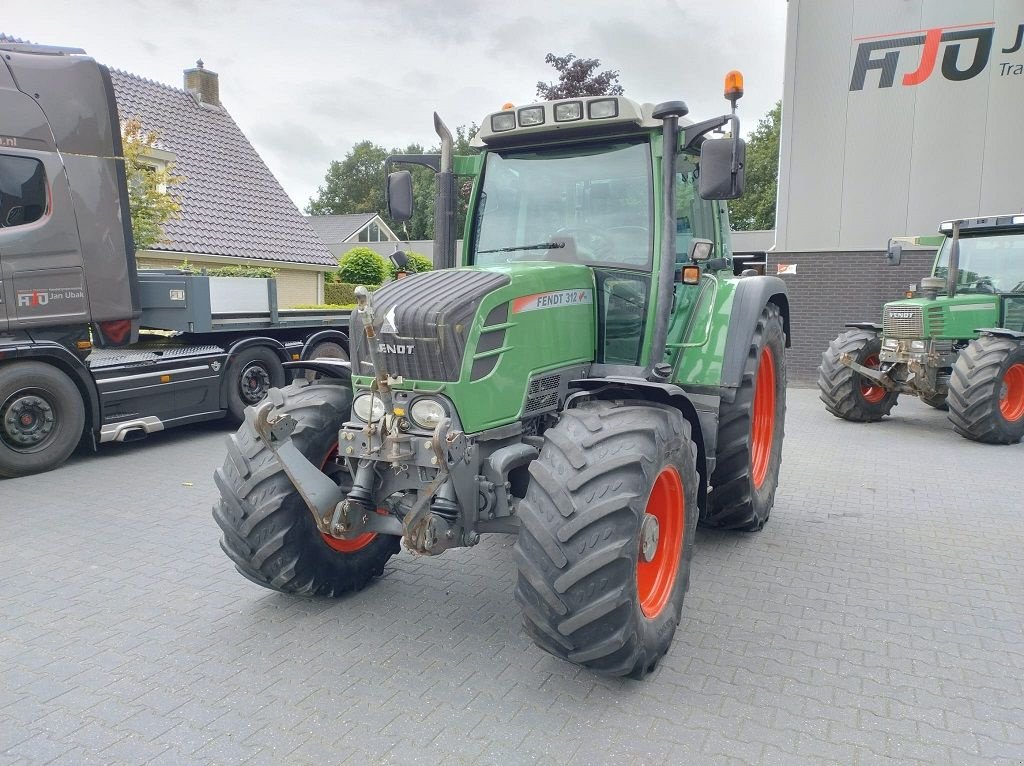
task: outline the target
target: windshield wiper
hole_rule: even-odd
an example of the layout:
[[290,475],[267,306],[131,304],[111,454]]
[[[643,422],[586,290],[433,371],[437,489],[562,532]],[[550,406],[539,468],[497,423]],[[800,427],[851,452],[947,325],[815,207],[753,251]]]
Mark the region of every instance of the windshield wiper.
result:
[[477,251],[478,254],[518,251],[529,250],[542,250],[564,248],[567,244],[564,242],[547,242],[530,245],[514,246],[494,249],[482,250]]

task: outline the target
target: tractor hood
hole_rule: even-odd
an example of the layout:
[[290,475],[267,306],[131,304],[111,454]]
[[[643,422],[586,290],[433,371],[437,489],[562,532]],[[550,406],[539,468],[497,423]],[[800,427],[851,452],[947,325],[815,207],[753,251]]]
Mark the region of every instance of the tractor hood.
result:
[[[399,387],[427,387],[445,392],[456,404],[465,431],[472,432],[518,420],[524,410],[529,382],[536,374],[573,366],[589,365],[594,359],[596,343],[596,297],[593,271],[586,266],[543,262],[520,262],[491,267],[451,269],[414,275],[385,285],[372,295],[376,349],[391,376],[404,378]],[[352,368],[354,376],[374,376],[362,315],[353,311],[351,345]],[[369,382],[356,377],[356,385]]]
[[960,293],[951,299],[943,295],[934,299],[924,298],[906,299],[885,304],[883,311],[883,333],[885,337],[921,339],[927,338],[942,339],[966,339],[975,337],[977,328],[996,326],[999,322],[999,299],[997,295],[974,293]]

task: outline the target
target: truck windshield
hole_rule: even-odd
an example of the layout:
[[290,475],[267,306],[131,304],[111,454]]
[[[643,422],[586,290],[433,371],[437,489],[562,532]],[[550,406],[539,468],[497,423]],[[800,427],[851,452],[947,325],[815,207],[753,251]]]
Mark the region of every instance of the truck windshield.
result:
[[[1008,293],[1024,293],[1024,232],[981,236],[961,237],[959,243],[960,250],[959,259],[958,292]],[[935,276],[945,279],[948,273],[949,253],[951,239],[947,238],[941,246],[936,263]]]
[[520,260],[544,260],[648,270],[651,262],[651,164],[648,144],[643,141],[608,143],[596,147],[578,146],[488,154],[479,200],[474,235],[473,262],[479,265],[493,265]]

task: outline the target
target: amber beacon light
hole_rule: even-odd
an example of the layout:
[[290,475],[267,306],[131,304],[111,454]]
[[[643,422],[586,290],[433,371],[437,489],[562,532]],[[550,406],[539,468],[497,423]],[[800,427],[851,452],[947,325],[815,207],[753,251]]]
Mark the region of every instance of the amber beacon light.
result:
[[737,70],[733,70],[726,73],[724,84],[724,97],[735,105],[735,102],[744,95],[744,89],[743,76],[741,72]]

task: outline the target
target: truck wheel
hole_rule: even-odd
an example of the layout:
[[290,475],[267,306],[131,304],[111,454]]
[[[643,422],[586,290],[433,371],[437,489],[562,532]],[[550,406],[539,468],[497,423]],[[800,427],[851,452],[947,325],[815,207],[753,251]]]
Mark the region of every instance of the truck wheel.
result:
[[61,465],[73,452],[82,436],[85,423],[85,409],[80,392],[70,378],[60,370],[46,363],[26,361],[0,366],[0,476],[15,477],[48,471]]
[[747,356],[739,389],[733,402],[721,404],[715,468],[710,481],[712,488],[707,516],[701,522],[708,526],[744,531],[758,531],[767,523],[774,501],[782,455],[786,401],[785,338],[781,313],[776,305],[768,304],[759,317]]
[[228,408],[230,416],[237,425],[243,422],[245,409],[249,406],[259,403],[266,395],[270,388],[279,388],[285,385],[285,373],[281,361],[274,351],[264,346],[256,346],[244,350],[237,354],[231,362],[232,369],[228,383]]
[[[325,358],[346,361],[350,360],[349,354],[342,345],[334,341],[323,341],[314,346],[310,353],[309,359],[320,359]],[[319,380],[322,376],[314,370],[305,370],[304,377],[309,381]]]
[[950,419],[956,431],[963,436],[974,441],[995,444],[1013,444],[1024,438],[1024,347],[1017,340],[990,336],[983,336],[972,341],[959,355],[950,380],[948,398]]
[[929,406],[939,410],[948,410],[947,395],[939,395],[931,396],[923,394],[919,397],[923,402]]
[[[373,577],[381,575],[388,559],[400,549],[398,536],[369,534],[347,541],[322,536],[301,496],[247,421],[228,441],[228,454],[223,467],[217,470],[214,478],[222,496],[213,509],[213,516],[223,532],[221,546],[241,574],[261,586],[281,592],[321,596],[336,596],[365,587]],[[310,384],[300,381],[282,390],[286,403],[276,411],[289,414],[298,422],[291,439],[299,451],[329,474],[337,474],[337,481],[349,481],[347,472],[336,461],[339,428],[348,416],[353,394],[349,387],[325,382]]]
[[538,646],[556,656],[606,674],[642,678],[668,650],[677,626],[688,584],[697,515],[696,449],[687,423],[678,410],[662,405],[621,402],[586,402],[563,413],[559,423],[545,432],[545,444],[538,459],[530,465],[531,482],[519,509],[521,527],[515,549],[517,576],[516,598],[522,610],[525,628]]
[[847,353],[858,363],[869,368],[878,369],[881,339],[876,333],[855,329],[841,334],[829,344],[828,350],[823,353],[818,377],[819,397],[829,412],[839,418],[856,422],[875,422],[888,415],[897,402],[897,393],[873,384],[839,361],[841,356]]

